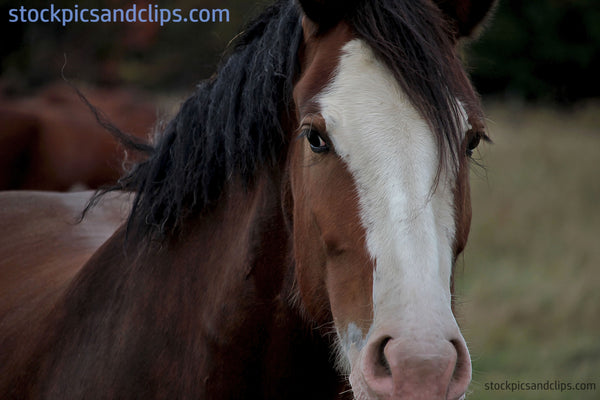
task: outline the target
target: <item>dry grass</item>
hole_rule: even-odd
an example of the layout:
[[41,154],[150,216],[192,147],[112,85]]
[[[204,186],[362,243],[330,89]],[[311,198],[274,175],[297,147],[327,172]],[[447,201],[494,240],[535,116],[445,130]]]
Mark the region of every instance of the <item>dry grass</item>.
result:
[[[472,175],[473,221],[470,241],[457,277],[457,292],[462,303],[459,309],[464,334],[469,343],[474,362],[474,372],[471,399],[600,399],[600,104],[592,104],[569,111],[513,105],[488,104],[489,129],[495,145],[482,145],[480,153],[485,169],[473,167]],[[484,390],[489,381],[536,382],[556,379],[566,382],[595,382],[597,391],[579,392],[526,391],[518,392]]]

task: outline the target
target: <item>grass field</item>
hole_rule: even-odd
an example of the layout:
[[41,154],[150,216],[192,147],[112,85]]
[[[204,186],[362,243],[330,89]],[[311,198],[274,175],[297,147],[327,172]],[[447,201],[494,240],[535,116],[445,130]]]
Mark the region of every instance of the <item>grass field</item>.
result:
[[[459,320],[471,351],[474,371],[470,399],[600,399],[600,103],[590,104],[569,111],[547,108],[489,103],[487,107],[488,127],[495,145],[482,145],[479,154],[484,168],[473,166],[472,173],[473,223],[469,244],[457,269],[457,288]],[[539,390],[529,391],[485,390],[488,382],[555,382],[567,383],[590,382],[596,384],[596,391],[559,391]]]

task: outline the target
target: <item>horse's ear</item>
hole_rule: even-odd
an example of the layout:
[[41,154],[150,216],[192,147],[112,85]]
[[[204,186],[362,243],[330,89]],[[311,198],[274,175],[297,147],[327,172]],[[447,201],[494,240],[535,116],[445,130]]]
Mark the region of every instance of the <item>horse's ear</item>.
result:
[[453,26],[455,33],[456,39],[463,37],[468,37],[473,35],[483,23],[491,12],[498,0],[433,0],[444,13]]
[[322,29],[326,29],[338,23],[359,0],[298,0],[304,13],[310,20],[318,25]]

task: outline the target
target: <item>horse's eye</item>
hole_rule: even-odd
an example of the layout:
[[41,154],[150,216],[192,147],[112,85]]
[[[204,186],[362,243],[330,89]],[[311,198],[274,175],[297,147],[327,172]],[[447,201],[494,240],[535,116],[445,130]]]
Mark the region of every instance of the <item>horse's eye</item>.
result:
[[307,129],[304,134],[309,142],[311,149],[314,153],[324,153],[329,151],[329,146],[325,140],[321,136],[317,130],[311,129]]
[[477,148],[480,143],[482,137],[481,134],[476,133],[471,136],[467,145],[467,148],[466,153],[469,158],[473,155],[473,151]]

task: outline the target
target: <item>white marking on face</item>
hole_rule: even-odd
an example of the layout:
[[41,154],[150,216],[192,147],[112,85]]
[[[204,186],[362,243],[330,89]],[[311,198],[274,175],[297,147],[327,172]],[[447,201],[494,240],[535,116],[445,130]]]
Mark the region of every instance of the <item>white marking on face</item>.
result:
[[[411,103],[387,68],[378,61],[370,49],[361,40],[353,40],[345,45],[335,78],[319,97],[321,111],[327,125],[327,130],[337,153],[346,163],[355,180],[358,193],[362,220],[366,233],[367,248],[376,265],[373,278],[373,324],[369,332],[384,328],[396,332],[397,336],[419,338],[424,334],[432,338],[446,338],[458,331],[451,309],[450,284],[452,261],[452,245],[455,233],[452,183],[454,177],[443,171],[438,185],[432,194],[438,166],[438,151],[435,137],[428,125]],[[368,337],[356,325],[350,324],[346,332],[339,332],[341,345],[350,365],[354,364]]]
[[367,343],[369,334],[362,331],[363,330],[354,323],[349,323],[345,332],[338,332],[339,341],[338,346],[338,361],[337,359],[338,368],[347,374],[350,374],[350,366],[347,359],[357,357]]

